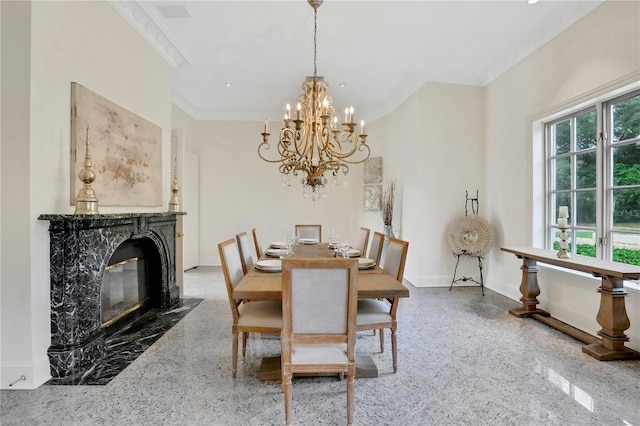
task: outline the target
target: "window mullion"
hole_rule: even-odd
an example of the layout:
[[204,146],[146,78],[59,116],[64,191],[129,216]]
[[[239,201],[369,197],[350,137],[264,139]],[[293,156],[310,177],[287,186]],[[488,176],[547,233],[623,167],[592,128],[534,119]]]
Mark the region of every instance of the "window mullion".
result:
[[596,103],[596,169],[596,224],[596,234],[598,241],[596,245],[596,258],[603,259],[608,259],[608,247],[610,236],[606,226],[607,210],[607,188],[609,187],[608,168],[606,165],[607,141],[607,132],[606,106],[601,103]]

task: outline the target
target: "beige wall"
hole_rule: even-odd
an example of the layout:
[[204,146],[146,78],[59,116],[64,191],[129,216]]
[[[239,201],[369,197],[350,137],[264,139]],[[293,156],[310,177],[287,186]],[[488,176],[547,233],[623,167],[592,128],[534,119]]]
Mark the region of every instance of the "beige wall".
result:
[[[392,113],[370,125],[368,131],[384,148],[384,173],[386,178],[396,178],[398,183],[398,201],[394,215],[394,228],[401,238],[410,242],[404,277],[416,286],[443,286],[451,283],[455,262],[446,242],[446,228],[451,221],[464,215],[466,189],[473,197],[479,189],[482,209],[488,196],[483,188],[484,172],[483,156],[484,148],[484,88],[462,85],[427,83]],[[478,270],[474,259],[463,259],[458,272],[468,275]]]
[[[540,156],[542,144],[532,130],[532,121],[561,104],[570,105],[587,94],[640,70],[640,2],[610,2],[605,3],[559,36],[494,81],[487,87],[486,108],[486,146],[484,166],[486,178],[487,197],[485,213],[499,233],[495,249],[489,257],[490,271],[488,286],[516,300],[521,296],[518,290],[521,273],[517,259],[496,249],[501,246],[529,246],[540,240],[532,230],[544,214],[544,197],[540,191],[543,182],[532,179],[534,159]],[[541,306],[556,317],[590,333],[596,333],[600,328],[595,319],[599,306],[598,281],[544,267],[540,274]],[[630,347],[640,351],[640,292],[631,290],[627,300],[627,311],[632,324],[627,334],[631,337]]]
[[[19,73],[29,80],[28,88],[21,92],[28,107],[21,115],[29,123],[20,135],[19,151],[12,160],[16,174],[12,175],[13,189],[3,185],[3,229],[10,228],[23,231],[19,235],[2,233],[3,255],[8,246],[23,261],[2,256],[2,388],[23,374],[28,378],[15,387],[35,387],[49,378],[47,350],[50,343],[49,316],[49,246],[48,223],[36,219],[41,213],[73,213],[73,207],[69,204],[70,166],[70,82],[75,81],[125,108],[162,127],[163,159],[163,204],[157,208],[110,207],[100,206],[101,214],[128,211],[165,211],[170,194],[170,142],[171,120],[170,68],[106,2],[33,2],[31,6],[31,13],[18,28],[31,42],[26,46],[19,47],[30,54],[30,62],[21,63]],[[12,21],[18,12],[2,3],[3,19]],[[5,219],[6,199],[14,200],[13,212],[25,212]],[[7,65],[3,44],[3,75]],[[8,175],[3,163],[3,183]],[[17,44],[20,39],[11,37],[11,45]],[[3,41],[8,37],[3,24]],[[7,142],[3,136],[3,152]]]

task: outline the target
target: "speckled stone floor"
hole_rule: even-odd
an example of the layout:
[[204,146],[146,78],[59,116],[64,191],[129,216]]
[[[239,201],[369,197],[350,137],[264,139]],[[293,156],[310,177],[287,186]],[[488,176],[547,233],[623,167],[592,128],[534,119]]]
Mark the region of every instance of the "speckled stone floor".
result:
[[[483,298],[478,287],[456,287],[451,292],[446,288],[411,288],[411,297],[400,302],[398,341],[399,349],[398,372],[393,375],[390,350],[380,353],[377,338],[368,333],[358,334],[357,353],[373,355],[381,376],[371,379],[356,379],[355,422],[361,425],[640,425],[640,361],[599,362],[581,352],[581,343],[534,320],[514,318],[507,311],[518,304],[487,289]],[[230,313],[220,268],[202,267],[185,274],[185,297],[205,298],[203,302],[105,386],[44,386],[32,391],[1,391],[0,421],[2,425],[277,425],[284,424],[283,396],[279,382],[262,382],[256,377],[261,357],[279,354],[279,340],[273,336],[251,335],[246,358],[239,362],[238,376],[234,381],[230,373]],[[345,383],[332,378],[295,378],[293,388],[293,420],[298,425],[338,425],[346,423]]]

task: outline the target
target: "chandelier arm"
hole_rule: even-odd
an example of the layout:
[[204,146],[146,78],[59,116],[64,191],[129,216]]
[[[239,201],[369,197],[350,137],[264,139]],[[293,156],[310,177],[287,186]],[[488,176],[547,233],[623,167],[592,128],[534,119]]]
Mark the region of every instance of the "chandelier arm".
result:
[[363,158],[359,160],[349,160],[345,158],[341,158],[341,159],[344,163],[355,164],[363,163],[365,161],[370,157],[370,147],[367,145],[361,145],[356,149],[359,151],[365,151],[366,149],[366,156]]

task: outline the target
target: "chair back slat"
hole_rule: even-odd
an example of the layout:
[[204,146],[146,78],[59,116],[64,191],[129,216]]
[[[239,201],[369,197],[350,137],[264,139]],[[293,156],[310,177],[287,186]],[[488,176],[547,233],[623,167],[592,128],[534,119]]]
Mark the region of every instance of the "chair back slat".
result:
[[361,251],[360,252],[362,257],[366,256],[366,251],[368,246],[368,242],[370,233],[370,229],[363,227],[361,227],[358,236],[358,240],[356,248]]
[[402,282],[403,278],[404,270],[409,243],[400,239],[390,238],[383,267],[384,271],[390,275],[395,277],[398,281]]
[[293,334],[305,334],[309,333],[322,334],[346,334],[347,328],[347,310],[349,275],[347,269],[304,269],[300,268],[291,270],[292,294],[291,293]]
[[308,259],[286,258],[282,262],[283,326],[283,360],[290,360],[291,345],[295,342],[319,343],[348,341],[348,353],[354,357],[357,304],[357,285],[358,263],[357,259],[328,258]]
[[241,257],[241,264],[244,275],[245,274],[254,267],[254,262],[253,257],[251,251],[249,238],[246,232],[241,233],[236,235],[237,242]]
[[241,259],[237,244],[236,239],[230,239],[219,244],[218,246],[228,297],[231,309],[235,319],[237,320],[238,313],[237,308],[238,303],[233,298],[233,291],[236,285],[241,281],[244,276]]
[[255,248],[257,257],[257,259],[261,259],[263,256],[263,252],[257,236],[257,232],[256,228],[252,228],[252,234]]
[[377,265],[379,265],[382,251],[384,238],[384,234],[378,232],[374,232],[371,242],[368,257],[369,258],[375,261]]
[[313,239],[317,241],[317,242],[321,242],[321,225],[311,225],[295,224],[295,230],[296,238],[301,239]]

